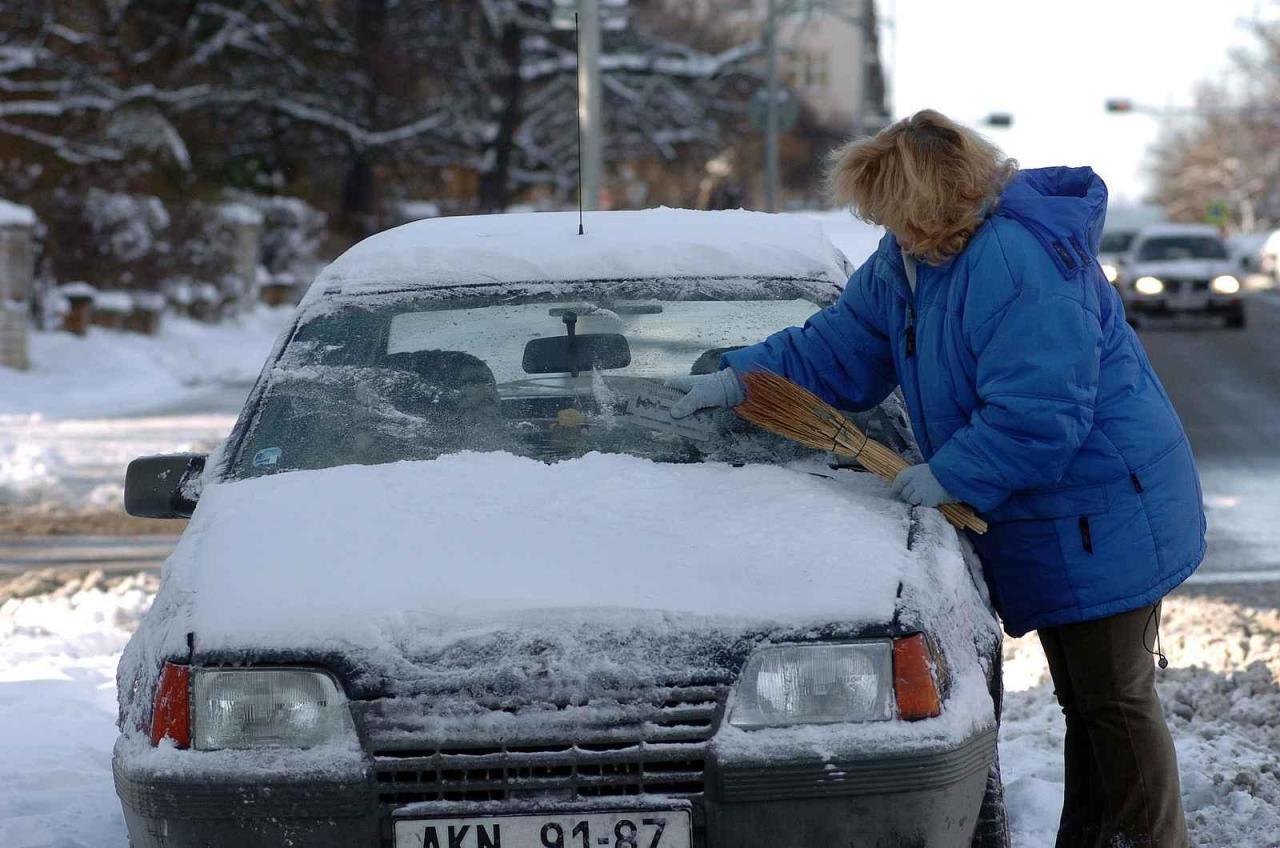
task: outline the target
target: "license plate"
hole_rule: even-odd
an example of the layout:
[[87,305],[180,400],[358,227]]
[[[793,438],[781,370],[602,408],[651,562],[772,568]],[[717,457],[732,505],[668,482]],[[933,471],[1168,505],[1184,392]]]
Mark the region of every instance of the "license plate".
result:
[[1207,310],[1209,303],[1209,296],[1202,294],[1188,293],[1175,298],[1171,298],[1168,302],[1168,306],[1171,310],[1179,312],[1198,312]]
[[691,848],[690,818],[688,811],[647,811],[642,812],[556,813],[540,815],[485,816],[429,819],[402,819],[395,822],[395,848]]

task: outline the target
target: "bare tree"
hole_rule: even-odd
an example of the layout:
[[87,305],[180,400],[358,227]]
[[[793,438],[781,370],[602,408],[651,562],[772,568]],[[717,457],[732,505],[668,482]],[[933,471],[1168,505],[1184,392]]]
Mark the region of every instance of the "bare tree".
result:
[[[81,188],[107,179],[113,189],[189,195],[228,186],[302,194],[335,211],[338,224],[357,233],[375,227],[387,186],[415,185],[445,171],[476,174],[475,205],[498,210],[530,186],[546,186],[566,200],[576,179],[573,35],[551,28],[551,0],[23,0],[0,0],[0,154],[12,148],[24,159],[48,157]],[[640,14],[635,26],[608,35],[604,60],[609,159],[654,155],[670,162],[691,150],[714,154],[721,128],[740,106],[735,74],[758,47],[729,45],[713,53],[654,33]],[[142,173],[141,185],[122,185]]]
[[1253,25],[1257,41],[1256,49],[1235,55],[1235,74],[1228,84],[1203,85],[1197,95],[1196,106],[1189,114],[1168,116],[1163,135],[1153,151],[1154,200],[1176,221],[1203,221],[1211,208],[1220,207],[1226,211],[1231,226],[1245,231],[1280,225],[1280,25],[1259,23]]

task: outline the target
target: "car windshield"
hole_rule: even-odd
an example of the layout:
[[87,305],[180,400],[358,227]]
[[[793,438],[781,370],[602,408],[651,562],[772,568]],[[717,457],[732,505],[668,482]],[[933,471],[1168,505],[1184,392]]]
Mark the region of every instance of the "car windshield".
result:
[[302,322],[254,395],[256,406],[232,455],[229,476],[242,478],[289,470],[431,458],[458,451],[500,451],[550,461],[596,452],[622,452],[662,461],[784,462],[815,454],[748,425],[726,410],[701,414],[680,423],[672,420],[664,407],[680,394],[662,384],[674,376],[714,372],[725,351],[758,341],[780,328],[802,323],[823,304],[801,297],[772,300],[582,299],[533,297],[462,303],[434,300],[365,306],[358,297]]
[[1188,236],[1164,236],[1149,238],[1142,243],[1138,257],[1138,261],[1161,261],[1191,259],[1226,259],[1227,255],[1223,241],[1213,236],[1186,235]]
[[1106,254],[1125,253],[1130,247],[1136,234],[1131,231],[1114,231],[1102,233],[1099,252]]

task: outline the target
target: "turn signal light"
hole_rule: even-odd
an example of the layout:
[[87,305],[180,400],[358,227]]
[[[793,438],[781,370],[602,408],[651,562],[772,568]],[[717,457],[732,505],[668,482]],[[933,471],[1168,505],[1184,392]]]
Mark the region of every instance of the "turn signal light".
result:
[[154,698],[150,737],[152,745],[158,745],[162,739],[170,738],[179,749],[190,748],[190,671],[188,666],[166,663],[163,668]]
[[912,721],[935,717],[941,714],[941,701],[938,689],[932,652],[924,635],[919,633],[907,637],[893,640],[893,655],[894,689],[899,719]]

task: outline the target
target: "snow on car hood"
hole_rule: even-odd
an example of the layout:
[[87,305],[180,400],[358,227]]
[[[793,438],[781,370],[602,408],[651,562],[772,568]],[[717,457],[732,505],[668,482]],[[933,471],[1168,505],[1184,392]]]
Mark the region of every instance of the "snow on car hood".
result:
[[810,622],[888,622],[893,618],[899,583],[918,556],[907,550],[908,512],[871,476],[840,471],[839,480],[774,466],[670,465],[619,455],[593,455],[552,465],[503,453],[466,453],[432,460],[298,472],[208,486],[166,576],[191,594],[192,627],[201,648],[289,649],[325,642],[378,644],[402,628],[440,632],[542,617],[564,624],[603,617],[616,626],[631,617],[647,621],[654,612],[801,625]]
[[998,629],[972,576],[973,560],[937,510],[909,510],[868,474],[798,467],[661,464],[628,456],[595,454],[554,464],[498,453],[469,453],[425,461],[295,472],[206,486],[193,519],[168,564],[153,607],[123,654],[119,671],[123,726],[138,750],[154,752],[135,728],[146,728],[148,693],[164,660],[322,663],[341,675],[365,733],[385,744],[424,739],[487,740],[545,734],[550,726],[591,720],[603,728],[626,722],[624,712],[662,703],[669,687],[722,687],[734,681],[746,657],[762,643],[851,637],[865,624],[926,628],[938,638],[953,684],[942,717],[912,724],[839,725],[833,732],[786,728],[749,735],[726,726],[716,736],[724,757],[745,761],[817,751],[826,758],[929,740],[953,743],[994,721],[980,658],[998,649]]

